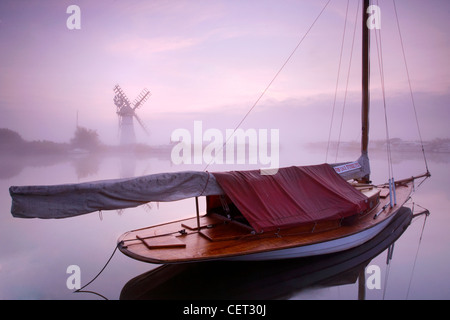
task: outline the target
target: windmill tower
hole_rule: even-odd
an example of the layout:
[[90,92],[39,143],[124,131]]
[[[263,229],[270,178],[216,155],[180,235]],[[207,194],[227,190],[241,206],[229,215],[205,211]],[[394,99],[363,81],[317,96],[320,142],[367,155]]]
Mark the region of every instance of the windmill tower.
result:
[[141,119],[137,116],[136,111],[137,108],[141,107],[150,96],[152,94],[145,88],[131,104],[130,102],[125,94],[119,85],[116,85],[113,89],[115,93],[114,99],[114,103],[117,108],[116,112],[119,118],[119,127],[120,143],[121,145],[134,144],[136,141],[136,137],[134,127],[133,118],[136,119],[139,124],[147,135],[149,135],[148,131],[145,126]]

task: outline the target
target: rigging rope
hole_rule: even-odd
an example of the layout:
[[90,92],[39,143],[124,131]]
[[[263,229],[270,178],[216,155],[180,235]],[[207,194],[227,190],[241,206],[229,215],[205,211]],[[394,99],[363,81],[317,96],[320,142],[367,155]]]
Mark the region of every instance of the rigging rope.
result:
[[[349,0],[347,1],[347,5],[346,12],[344,23],[344,27],[342,39],[341,44],[340,54],[338,68],[336,84],[332,112],[329,131],[327,147],[326,152],[325,161],[327,164],[328,160],[328,154],[330,145],[332,129],[334,118],[335,109],[337,97],[338,87],[340,76],[340,72],[341,68],[344,43],[346,32],[347,19],[348,15],[349,4]],[[358,5],[359,7],[359,3],[358,1]]]
[[406,56],[404,48],[403,39],[401,31],[400,26],[397,10],[395,0],[393,0],[394,9],[397,25],[402,51],[407,76],[408,80],[409,87],[412,104],[415,116],[416,123],[419,136],[421,145],[422,152],[427,172],[429,172],[427,160],[425,152],[424,147],[422,136],[419,123],[418,118],[415,102],[412,88],[411,81],[409,73],[409,68],[408,68]]
[[[221,152],[229,140],[233,137],[235,133],[253,110],[274,82],[278,76],[291,59],[304,40],[318,20],[324,11],[331,1],[332,0],[328,0],[306,32],[280,68],[256,100],[252,106],[234,129],[232,133],[226,140],[218,152],[219,153]],[[206,171],[209,166],[214,160],[214,158],[212,158],[203,170]]]
[[343,105],[343,110],[342,110],[340,126],[338,138],[338,144],[336,149],[335,162],[337,162],[339,148],[342,130],[346,104],[348,89],[349,84],[350,74],[352,63],[353,52],[355,39],[356,37],[356,31],[358,22],[359,10],[359,2],[360,4],[359,0],[358,3],[356,13],[355,23],[353,32],[353,36],[350,54],[348,71],[347,74],[347,79],[344,98]]
[[[386,143],[388,170],[389,182],[394,175],[393,164],[391,152],[390,138],[388,120],[387,112],[386,95],[385,87],[384,68],[382,48],[381,33],[381,29],[375,29],[375,37],[377,49],[377,55],[380,74],[381,86],[383,102],[384,112],[385,127]],[[378,6],[378,0],[377,1]]]

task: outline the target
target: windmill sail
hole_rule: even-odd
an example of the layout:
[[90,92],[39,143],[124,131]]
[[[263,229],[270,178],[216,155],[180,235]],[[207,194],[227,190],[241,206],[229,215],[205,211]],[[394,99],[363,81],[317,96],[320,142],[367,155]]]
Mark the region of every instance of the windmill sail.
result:
[[133,109],[139,108],[143,103],[145,103],[150,96],[151,94],[147,89],[143,89],[143,90],[140,94],[133,102],[134,107]]
[[134,113],[134,117],[138,122],[141,127],[147,135],[150,135],[148,130],[146,126],[142,120],[135,114]]

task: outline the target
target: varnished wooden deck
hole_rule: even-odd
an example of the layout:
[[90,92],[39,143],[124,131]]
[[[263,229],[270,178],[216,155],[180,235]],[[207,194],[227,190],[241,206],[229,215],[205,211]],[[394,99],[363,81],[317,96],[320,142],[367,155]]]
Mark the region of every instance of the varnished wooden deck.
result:
[[200,230],[198,230],[196,217],[131,231],[121,236],[118,244],[119,250],[129,257],[142,261],[153,263],[178,263],[228,258],[246,254],[253,254],[304,246],[344,238],[376,226],[395,215],[401,207],[408,199],[412,190],[412,181],[398,184],[396,190],[397,205],[392,208],[388,207],[374,220],[374,216],[390,201],[385,188],[369,189],[361,191],[370,193],[380,191],[380,203],[367,213],[349,222],[334,221],[318,224],[309,225],[260,234],[252,234],[251,228],[238,223],[232,222],[220,216],[208,215],[200,217]]

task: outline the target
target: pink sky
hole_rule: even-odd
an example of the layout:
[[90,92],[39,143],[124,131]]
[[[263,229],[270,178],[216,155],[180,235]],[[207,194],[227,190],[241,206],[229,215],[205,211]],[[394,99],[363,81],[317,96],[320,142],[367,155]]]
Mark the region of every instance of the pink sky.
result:
[[[115,143],[117,139],[117,117],[113,100],[113,86],[118,82],[132,101],[145,86],[153,95],[138,112],[153,134],[148,138],[136,127],[139,141],[150,143],[168,142],[172,130],[180,127],[191,128],[194,120],[204,120],[208,127],[233,128],[258,98],[325,4],[326,0],[316,1],[118,1],[3,1],[0,6],[0,126],[16,130],[27,140],[43,139],[66,142],[73,136],[77,111],[80,125],[96,130],[105,143]],[[244,126],[280,129],[280,138],[297,134],[304,138],[327,140],[337,74],[341,40],[347,1],[333,0],[297,52],[257,106]],[[425,138],[450,137],[448,126],[449,78],[450,32],[450,2],[445,0],[396,0],[410,74]],[[415,138],[401,135],[410,125],[409,93],[391,1],[380,0],[384,57],[389,111],[394,116],[400,116],[400,123],[392,133],[403,138]],[[360,78],[360,29],[358,25],[346,112],[353,115],[349,121],[353,128],[359,120]],[[351,0],[337,106],[338,113],[342,105],[356,6],[356,1]],[[81,8],[81,30],[68,30],[66,9],[73,3]],[[374,58],[372,64],[373,107],[380,105],[378,69]],[[371,134],[377,138],[383,137],[384,129],[376,117]],[[344,139],[357,138],[353,132]],[[379,116],[379,111],[374,111],[374,117]]]

